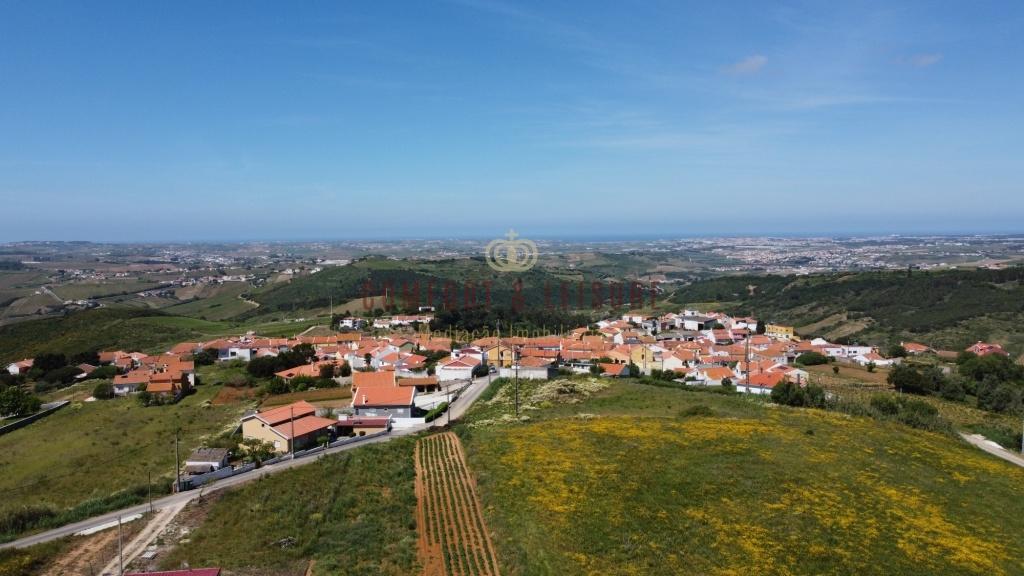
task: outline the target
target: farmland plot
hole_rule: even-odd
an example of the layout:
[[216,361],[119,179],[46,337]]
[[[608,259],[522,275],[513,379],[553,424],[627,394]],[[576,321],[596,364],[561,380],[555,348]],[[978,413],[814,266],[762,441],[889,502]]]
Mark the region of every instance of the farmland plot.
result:
[[419,538],[419,554],[424,576],[498,575],[499,571],[493,545],[482,515],[482,510],[474,482],[466,466],[464,454],[458,438],[453,433],[444,433],[421,439],[417,444],[415,452],[417,509],[417,524],[421,527]]

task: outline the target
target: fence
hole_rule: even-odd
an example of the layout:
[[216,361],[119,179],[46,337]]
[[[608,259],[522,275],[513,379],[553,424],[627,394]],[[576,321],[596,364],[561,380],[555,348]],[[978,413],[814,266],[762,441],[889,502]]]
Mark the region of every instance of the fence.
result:
[[0,435],[8,433],[21,428],[47,416],[69,404],[69,401],[65,400],[43,405],[43,409],[32,415],[7,425],[0,427]]
[[[261,462],[261,467],[275,464],[288,459],[295,459],[323,452],[327,449],[355,443],[388,434],[390,430],[383,430],[369,435],[344,438],[331,443],[326,446],[319,446],[306,450],[294,452],[294,455],[284,454]],[[249,463],[238,467],[225,467],[209,473],[193,476],[183,480],[183,490],[194,489],[213,481],[252,471],[257,468],[256,464]]]

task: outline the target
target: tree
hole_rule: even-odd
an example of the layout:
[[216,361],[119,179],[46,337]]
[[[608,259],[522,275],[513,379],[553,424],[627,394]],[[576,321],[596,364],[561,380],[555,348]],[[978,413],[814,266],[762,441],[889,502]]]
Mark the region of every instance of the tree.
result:
[[352,370],[350,365],[346,361],[340,368],[340,377],[347,377],[351,376]]
[[246,367],[247,372],[253,376],[260,378],[266,378],[273,377],[275,373],[281,370],[287,369],[287,367],[281,367],[278,358],[271,356],[266,356],[251,359]]
[[201,350],[193,355],[193,360],[196,366],[212,365],[217,361],[219,354],[218,350],[211,348],[207,348]]
[[321,380],[331,380],[335,377],[336,371],[336,366],[332,364],[325,364],[320,367],[319,371],[319,375]]
[[731,378],[726,377],[722,379],[721,384],[722,390],[729,391],[735,391],[735,387]]
[[899,391],[914,394],[924,394],[928,392],[930,383],[914,367],[904,364],[898,364],[892,368],[887,377],[887,382]]
[[34,413],[38,411],[41,405],[41,400],[37,397],[26,391],[16,386],[10,386],[0,390],[0,417],[13,416],[26,416]]
[[256,438],[243,439],[240,445],[245,454],[245,459],[258,465],[264,461],[273,457],[275,453],[275,448],[272,443],[260,440]]
[[111,382],[106,380],[100,380],[93,388],[92,396],[97,399],[110,399],[115,396],[113,386]]
[[475,366],[472,371],[472,377],[477,378],[483,377],[488,375],[489,369],[487,365],[482,363]]
[[291,390],[288,383],[286,383],[283,379],[275,377],[264,386],[268,394],[282,394],[290,392]]
[[872,373],[874,372],[877,366],[875,362],[871,361],[867,363],[866,368],[867,372]]
[[99,364],[99,356],[97,351],[91,350],[77,353],[72,356],[69,362],[76,365],[86,363],[94,366]]
[[98,367],[89,374],[89,377],[93,379],[105,379],[109,380],[114,378],[117,374],[117,367],[113,365],[104,365]]
[[369,353],[365,353],[363,359],[364,359],[364,363],[366,367],[370,367],[372,364],[372,355]]
[[143,406],[150,406],[153,401],[153,397],[151,393],[145,390],[141,390],[136,394],[136,398],[139,403]]
[[67,366],[68,362],[64,354],[60,353],[42,353],[34,358],[33,363],[33,368],[40,370],[44,373]]
[[772,390],[771,395],[771,399],[773,403],[791,406],[821,408],[825,407],[827,398],[824,389],[819,386],[813,384],[809,384],[804,387],[789,381],[785,381],[776,385]]
[[905,348],[900,344],[893,343],[887,350],[886,356],[889,358],[902,358],[907,356],[907,352]]
[[959,378],[946,378],[940,386],[939,391],[940,396],[945,399],[955,401],[964,401],[966,394],[966,392]]

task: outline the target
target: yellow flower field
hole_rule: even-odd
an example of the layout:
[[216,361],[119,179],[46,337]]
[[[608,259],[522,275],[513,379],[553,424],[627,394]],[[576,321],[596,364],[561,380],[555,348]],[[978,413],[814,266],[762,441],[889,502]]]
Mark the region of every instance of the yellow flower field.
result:
[[559,418],[467,432],[467,449],[505,570],[514,574],[987,574],[1024,574],[1024,472],[944,436],[834,413],[767,408],[757,417],[621,417]]

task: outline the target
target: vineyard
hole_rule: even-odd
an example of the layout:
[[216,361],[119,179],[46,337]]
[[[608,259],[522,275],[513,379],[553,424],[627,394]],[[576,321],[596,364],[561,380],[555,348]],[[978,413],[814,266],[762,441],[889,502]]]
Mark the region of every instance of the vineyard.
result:
[[467,468],[461,444],[453,433],[444,433],[421,439],[417,444],[415,452],[417,511],[417,524],[421,527],[419,539],[419,554],[424,576],[498,575],[499,571],[493,545],[482,515],[482,510],[475,486]]

